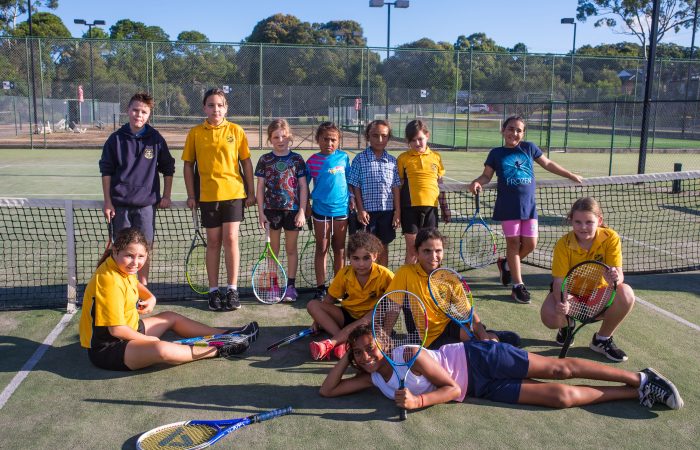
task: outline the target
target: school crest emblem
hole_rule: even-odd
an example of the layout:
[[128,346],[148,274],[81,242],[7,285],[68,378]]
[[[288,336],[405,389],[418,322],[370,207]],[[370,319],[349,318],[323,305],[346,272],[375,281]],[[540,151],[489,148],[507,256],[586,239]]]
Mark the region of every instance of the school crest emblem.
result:
[[233,143],[234,141],[234,137],[232,136],[227,136],[226,140],[227,140],[228,143]]
[[146,147],[144,150],[144,157],[147,159],[153,159],[154,157],[154,149],[152,148]]

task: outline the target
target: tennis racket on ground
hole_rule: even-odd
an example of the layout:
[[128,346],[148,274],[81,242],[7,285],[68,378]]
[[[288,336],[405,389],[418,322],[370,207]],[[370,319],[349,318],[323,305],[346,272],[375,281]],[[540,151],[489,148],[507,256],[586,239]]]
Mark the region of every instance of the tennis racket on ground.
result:
[[460,256],[463,262],[468,266],[474,268],[478,268],[486,266],[496,262],[497,258],[497,249],[495,236],[491,229],[484,220],[480,212],[479,192],[474,197],[475,211],[467,226],[463,232],[460,241]]
[[312,327],[305,329],[284,338],[272,344],[267,347],[267,351],[277,350],[279,348],[286,345],[290,344],[307,336],[312,335],[316,333]]
[[253,269],[251,277],[253,290],[254,294],[259,301],[266,304],[274,304],[280,302],[286,293],[287,279],[287,275],[272,249],[270,243],[269,227],[266,225],[266,245]]
[[164,425],[153,429],[141,435],[137,441],[136,448],[140,450],[175,449],[181,450],[186,449],[194,450],[209,447],[232,432],[250,424],[260,422],[284,415],[292,413],[292,407],[286,407],[242,418],[236,419],[213,421],[195,420]]
[[241,342],[248,340],[251,336],[243,334],[235,334],[221,334],[188,338],[185,338],[173,341],[173,343],[191,346],[210,347],[220,347],[228,343]]
[[594,322],[613,302],[616,290],[616,283],[610,284],[605,280],[604,275],[611,268],[602,262],[590,260],[579,263],[571,268],[564,279],[562,285],[560,302],[569,301],[568,319],[572,319],[580,324],[574,331],[567,336],[559,357],[564,359],[576,333],[585,325]]
[[473,297],[470,289],[463,277],[453,270],[448,268],[438,268],[431,273],[428,280],[428,286],[431,297],[436,306],[448,317],[455,322],[472,338],[474,338],[473,326],[472,322],[474,314]]
[[[428,320],[426,309],[419,297],[408,291],[397,290],[389,292],[382,296],[375,306],[372,315],[372,327],[373,337],[379,349],[391,366],[399,381],[399,389],[403,389],[405,385],[405,378],[418,356],[427,338]],[[399,413],[400,420],[405,420],[408,412],[401,407]]]
[[193,224],[193,229],[194,233],[191,245],[185,261],[185,273],[187,281],[192,290],[197,293],[203,295],[208,293],[208,280],[206,266],[206,242],[200,231],[199,219],[197,212],[197,208],[193,208],[192,212]]
[[[310,236],[302,249],[299,260],[299,270],[303,279],[308,286],[316,286],[317,284],[315,273],[315,248],[316,242],[313,230],[313,219],[310,219],[308,223],[309,230],[311,231]],[[324,281],[327,284],[334,275],[334,262],[332,250],[327,252],[326,259],[326,277]]]

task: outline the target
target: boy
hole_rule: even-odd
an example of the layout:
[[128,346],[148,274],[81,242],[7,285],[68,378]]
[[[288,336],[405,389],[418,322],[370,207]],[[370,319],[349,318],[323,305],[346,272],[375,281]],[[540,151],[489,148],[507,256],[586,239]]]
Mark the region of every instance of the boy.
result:
[[[175,162],[169,151],[166,141],[154,128],[147,124],[154,104],[154,98],[147,93],[137,93],[129,100],[128,111],[129,122],[111,135],[104,144],[99,166],[102,177],[102,183],[104,202],[103,212],[108,222],[113,221],[113,230],[115,234],[125,228],[136,227],[145,235],[150,247],[153,243],[155,231],[155,207],[168,208],[171,204],[171,194]],[[150,262],[150,257],[138,273],[138,279],[143,285],[147,285]],[[163,174],[163,192],[161,197],[159,172]]]

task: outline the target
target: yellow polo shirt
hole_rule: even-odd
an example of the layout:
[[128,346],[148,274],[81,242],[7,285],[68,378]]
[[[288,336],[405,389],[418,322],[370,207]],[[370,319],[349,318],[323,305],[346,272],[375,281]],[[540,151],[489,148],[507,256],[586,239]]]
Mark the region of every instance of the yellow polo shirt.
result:
[[[397,159],[397,167],[402,186],[401,185],[402,194],[401,201],[403,206],[429,206],[434,207],[438,206],[439,187],[437,181],[446,173],[439,153],[433,151],[428,147],[422,154],[413,149],[403,152]],[[408,195],[406,195],[406,187],[408,190]]]
[[333,281],[329,287],[328,292],[333,298],[341,299],[341,307],[347,311],[353,318],[358,319],[362,317],[373,309],[379,299],[383,295],[394,276],[393,272],[387,268],[374,262],[368,279],[364,286],[360,285],[354,270],[350,265],[346,266],[334,277]]
[[187,136],[181,159],[188,162],[197,162],[198,170],[200,177],[200,201],[207,202],[246,198],[244,183],[239,166],[239,161],[251,158],[251,156],[246,135],[241,127],[224,119],[220,125],[214,127],[206,121],[190,130]]
[[589,260],[601,261],[611,267],[622,267],[621,241],[619,236],[612,228],[599,227],[590,250],[585,250],[580,247],[573,231],[569,232],[558,240],[554,248],[552,263],[552,276],[556,278],[564,278],[570,269],[579,263]]
[[91,348],[102,342],[118,340],[109,333],[107,327],[111,326],[126,325],[134,330],[138,330],[139,316],[136,306],[138,299],[138,281],[136,276],[122,273],[113,258],[109,257],[106,261],[99,266],[86,287],[84,295],[79,328],[81,347]]
[[433,302],[428,289],[428,275],[418,263],[405,265],[399,268],[386,291],[403,290],[416,294],[422,300],[427,312],[428,320],[428,334],[425,345],[427,347],[443,333],[450,320]]

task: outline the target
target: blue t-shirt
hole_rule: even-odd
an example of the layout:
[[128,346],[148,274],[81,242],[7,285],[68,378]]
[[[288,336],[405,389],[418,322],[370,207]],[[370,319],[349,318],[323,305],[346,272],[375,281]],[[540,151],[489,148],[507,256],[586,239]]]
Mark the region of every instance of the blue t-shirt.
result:
[[497,197],[494,209],[493,219],[499,221],[537,219],[535,189],[534,160],[542,156],[542,150],[531,142],[522,141],[514,148],[500,147],[492,149],[489,153],[485,163],[489,167],[493,168],[497,176]]
[[350,167],[350,161],[348,156],[343,150],[335,150],[332,154],[326,155],[319,153],[312,154],[307,161],[308,179],[313,182],[313,189],[311,193],[313,212],[319,215],[334,217],[344,216],[348,214],[349,198],[349,193],[346,175]]

